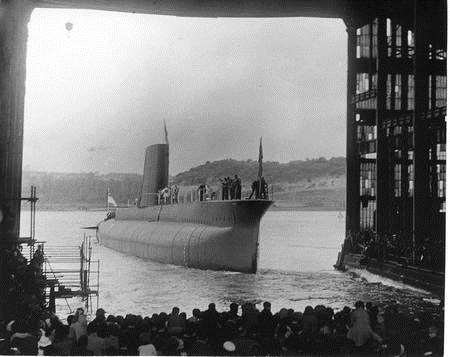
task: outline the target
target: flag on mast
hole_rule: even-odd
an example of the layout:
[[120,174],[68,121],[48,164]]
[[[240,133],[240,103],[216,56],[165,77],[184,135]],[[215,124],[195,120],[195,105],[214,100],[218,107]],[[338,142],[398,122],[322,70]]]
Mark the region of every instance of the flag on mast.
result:
[[168,133],[165,120],[164,121],[164,130],[165,144],[169,144],[168,137]]
[[263,169],[262,165],[263,157],[262,140],[262,137],[260,137],[259,155],[258,162],[259,163],[258,178],[261,179],[263,173]]

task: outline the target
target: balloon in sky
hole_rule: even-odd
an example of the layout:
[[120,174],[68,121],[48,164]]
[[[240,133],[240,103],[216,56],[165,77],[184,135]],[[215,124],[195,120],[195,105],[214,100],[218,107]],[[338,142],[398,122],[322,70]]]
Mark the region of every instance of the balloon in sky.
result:
[[73,27],[73,24],[71,22],[67,22],[65,25],[65,27],[67,31],[71,31]]

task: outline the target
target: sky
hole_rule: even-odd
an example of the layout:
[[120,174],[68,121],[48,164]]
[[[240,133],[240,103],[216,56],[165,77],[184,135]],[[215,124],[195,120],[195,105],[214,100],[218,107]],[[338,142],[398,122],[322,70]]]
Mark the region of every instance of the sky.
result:
[[[119,172],[142,173],[145,147],[163,141],[163,120],[167,124],[170,146],[170,173],[175,174],[208,161],[230,158],[242,160],[258,158],[259,137],[263,138],[264,160],[284,162],[309,158],[345,156],[347,41],[344,23],[339,19],[297,18],[240,19],[236,18],[189,18],[83,10],[35,9],[29,24],[24,133],[24,169],[57,172]],[[67,30],[67,22],[73,25],[71,30]]]

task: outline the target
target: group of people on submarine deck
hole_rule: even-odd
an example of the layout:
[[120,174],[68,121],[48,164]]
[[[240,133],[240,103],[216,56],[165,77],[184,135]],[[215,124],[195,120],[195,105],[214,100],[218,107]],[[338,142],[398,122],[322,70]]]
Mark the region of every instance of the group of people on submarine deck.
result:
[[[219,193],[213,190],[210,186],[205,183],[200,184],[196,190],[192,190],[180,196],[180,188],[176,185],[166,187],[158,192],[158,204],[172,204],[196,201],[217,200],[219,196],[223,200],[238,200],[242,199],[242,182],[238,175],[234,175],[234,177],[226,177],[219,179],[221,189]],[[251,186],[252,190],[250,194],[246,199],[268,199],[269,197],[267,184],[263,176],[261,178],[254,181]]]

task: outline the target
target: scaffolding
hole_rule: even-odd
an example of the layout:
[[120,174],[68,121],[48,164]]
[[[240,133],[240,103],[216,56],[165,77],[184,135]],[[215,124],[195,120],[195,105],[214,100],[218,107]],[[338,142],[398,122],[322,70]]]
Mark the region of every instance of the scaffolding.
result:
[[56,308],[56,299],[64,299],[69,312],[74,312],[68,300],[79,296],[84,304],[86,313],[91,314],[93,307],[98,308],[99,291],[100,281],[100,261],[92,258],[92,247],[91,236],[84,234],[83,240],[80,246],[58,245],[49,245],[45,247],[43,272],[46,278],[46,299],[50,311],[55,312]]

